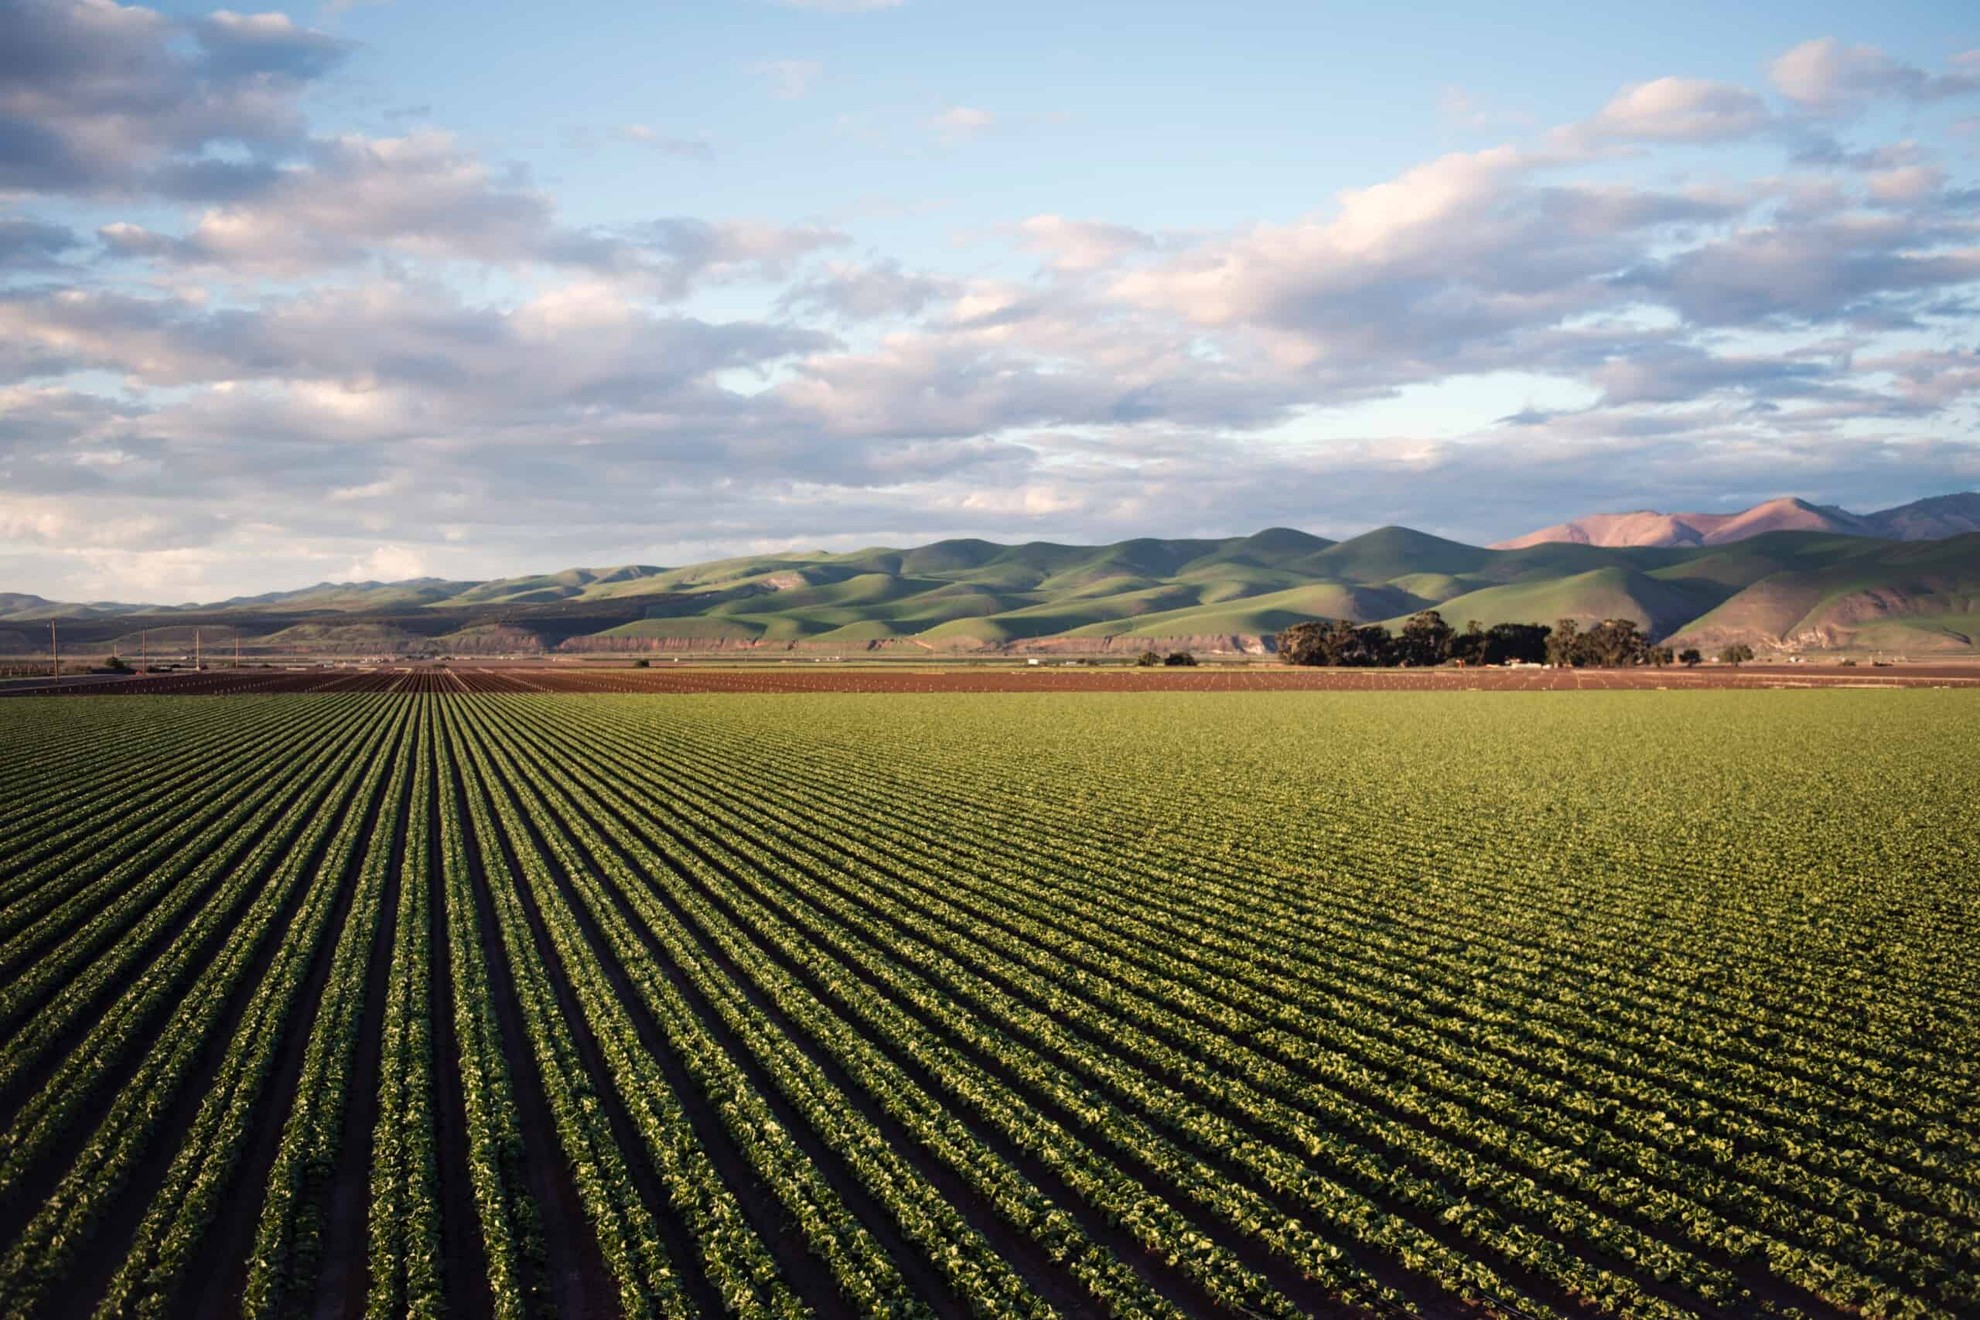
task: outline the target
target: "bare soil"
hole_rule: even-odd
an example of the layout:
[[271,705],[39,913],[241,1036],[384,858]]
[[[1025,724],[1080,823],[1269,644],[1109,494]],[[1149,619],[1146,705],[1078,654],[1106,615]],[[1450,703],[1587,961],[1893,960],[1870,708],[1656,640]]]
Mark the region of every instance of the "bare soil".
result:
[[671,663],[650,669],[599,666],[418,664],[367,668],[249,669],[143,675],[123,680],[36,688],[35,695],[223,695],[346,692],[445,692],[569,694],[600,693],[657,694],[857,692],[934,693],[1194,691],[1513,691],[1857,687],[1980,688],[1980,665],[1952,663],[1849,667],[1832,664],[1599,669],[1506,668],[1362,669],[1300,668],[1260,664],[1205,665],[1194,668],[870,664],[854,665],[797,662],[724,665]]

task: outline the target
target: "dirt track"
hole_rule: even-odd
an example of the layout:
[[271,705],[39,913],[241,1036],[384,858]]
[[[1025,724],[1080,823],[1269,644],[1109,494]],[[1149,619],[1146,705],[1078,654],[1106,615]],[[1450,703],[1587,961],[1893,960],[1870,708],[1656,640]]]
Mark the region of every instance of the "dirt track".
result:
[[375,669],[233,670],[147,675],[117,681],[93,676],[68,684],[19,690],[18,695],[205,695],[346,692],[615,693],[639,694],[861,692],[926,693],[1317,690],[1326,691],[1502,691],[1845,687],[1980,687],[1980,666],[1775,666],[1603,669],[1302,669],[1266,666],[1205,666],[1193,669],[772,665],[728,666],[669,664],[652,669],[527,666],[381,666]]

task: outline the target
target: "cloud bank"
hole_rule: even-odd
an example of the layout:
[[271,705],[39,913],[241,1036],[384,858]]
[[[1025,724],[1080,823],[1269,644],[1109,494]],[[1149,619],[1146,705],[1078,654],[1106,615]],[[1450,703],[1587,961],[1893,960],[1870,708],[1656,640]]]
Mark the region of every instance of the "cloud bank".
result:
[[[764,217],[630,216],[607,228],[571,224],[552,190],[436,128],[392,137],[316,133],[302,107],[348,63],[348,43],[279,14],[221,11],[186,21],[105,0],[0,0],[0,555],[16,588],[73,596],[219,594],[398,564],[461,576],[627,557],[677,561],[743,547],[979,534],[1070,538],[1239,532],[1284,522],[1339,534],[1397,519],[1476,540],[1616,503],[1746,500],[1788,490],[1867,505],[1978,481],[1974,296],[1980,277],[1980,200],[1943,147],[1865,138],[1870,109],[1937,104],[1980,93],[1980,58],[1916,68],[1871,47],[1821,37],[1777,55],[1761,88],[1669,75],[1620,87],[1577,122],[1525,129],[1505,144],[1441,156],[1229,232],[1158,232],[1119,216],[1014,215],[988,238],[1010,261],[920,270],[834,226]],[[1507,396],[1529,399],[1410,433],[1379,421],[1398,399]],[[779,97],[805,97],[822,71],[812,60],[773,60],[740,72]],[[951,145],[986,132],[994,116],[954,104],[926,126]],[[710,148],[633,124],[621,138],[704,160]],[[1648,168],[1667,152],[1719,153],[1709,168]]]

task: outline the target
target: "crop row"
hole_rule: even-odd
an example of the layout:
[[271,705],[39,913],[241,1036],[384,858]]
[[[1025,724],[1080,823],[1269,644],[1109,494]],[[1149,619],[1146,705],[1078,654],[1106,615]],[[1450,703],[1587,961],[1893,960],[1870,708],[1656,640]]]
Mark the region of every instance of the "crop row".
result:
[[[388,693],[146,702],[4,702],[0,877],[0,1314],[544,1314],[1249,1314],[1929,1316],[1980,1311],[1980,843],[1972,715],[1950,694],[1623,694],[1474,702],[1461,696],[1189,695],[695,697],[507,695],[420,673]],[[1628,743],[1639,751],[1600,780],[1583,777],[1580,747]]]

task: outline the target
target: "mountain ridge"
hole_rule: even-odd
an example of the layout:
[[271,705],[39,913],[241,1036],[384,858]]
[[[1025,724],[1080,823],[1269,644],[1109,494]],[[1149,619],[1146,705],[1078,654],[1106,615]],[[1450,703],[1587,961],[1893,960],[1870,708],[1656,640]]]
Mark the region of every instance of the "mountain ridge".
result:
[[194,644],[242,646],[244,654],[407,654],[805,652],[934,654],[1109,651],[1178,644],[1205,650],[1266,651],[1284,628],[1317,617],[1392,622],[1433,607],[1454,625],[1633,617],[1657,638],[1706,646],[1741,640],[1765,648],[1906,650],[1938,655],[1980,653],[1980,531],[1934,540],[1893,541],[1827,531],[1775,530],[1717,544],[1616,547],[1548,540],[1512,549],[1482,548],[1393,525],[1338,542],[1284,527],[1232,538],[1136,539],[1101,546],[954,539],[916,547],[744,556],[675,568],[631,564],[472,582],[425,578],[393,583],[331,583],[204,606],[63,605],[24,594],[0,595],[0,650],[25,655],[46,649],[45,620],[58,617],[65,646],[161,657]]
[[1980,492],[1960,492],[1923,499],[1862,515],[1790,496],[1771,499],[1732,513],[1668,513],[1646,510],[1586,515],[1492,544],[1489,548],[1511,550],[1547,543],[1591,544],[1608,548],[1694,546],[1728,544],[1773,531],[1798,530],[1892,540],[1934,540],[1980,530]]

